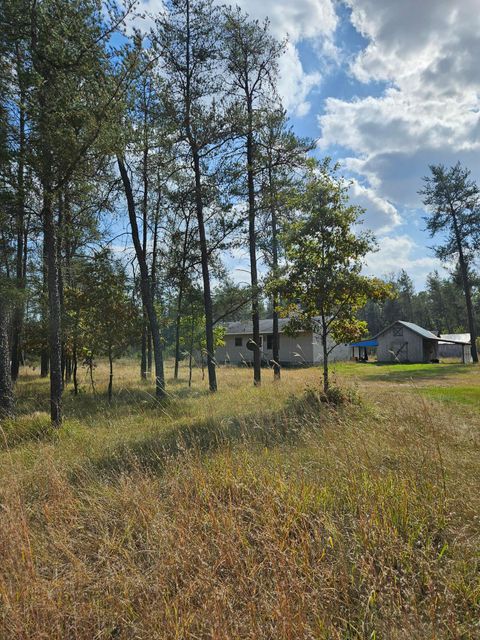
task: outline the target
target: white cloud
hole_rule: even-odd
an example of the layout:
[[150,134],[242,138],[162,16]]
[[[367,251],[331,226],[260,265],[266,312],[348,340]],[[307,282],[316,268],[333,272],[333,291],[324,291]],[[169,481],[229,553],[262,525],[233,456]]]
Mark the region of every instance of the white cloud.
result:
[[365,213],[363,217],[365,226],[373,231],[378,235],[386,234],[402,223],[401,217],[395,206],[387,200],[377,195],[374,189],[362,185],[354,179],[350,189],[351,201],[365,209]]
[[338,19],[336,14],[333,0],[297,0],[293,2],[289,0],[261,0],[237,0],[237,4],[251,16],[262,20],[266,18],[270,20],[272,31],[277,37],[284,38],[287,34],[290,40],[295,43],[304,38],[331,37],[336,28]]
[[279,69],[280,73],[280,80],[278,88],[284,107],[290,112],[300,117],[305,115],[309,112],[311,105],[307,99],[311,90],[321,82],[321,75],[318,73],[306,73],[303,68],[297,49],[293,44],[289,42],[286,47],[285,53],[280,61]]
[[[480,150],[480,65],[480,14],[478,0],[464,0],[454,3],[449,0],[348,0],[353,25],[369,42],[365,49],[354,59],[351,68],[352,75],[361,82],[381,81],[387,84],[382,95],[347,101],[331,98],[326,101],[324,114],[319,118],[322,134],[321,147],[338,144],[350,149],[357,158],[349,158],[349,167],[367,178],[380,195],[402,205],[419,206],[416,191],[420,185],[420,177],[428,171],[428,164],[441,161],[447,163],[473,160],[474,175],[480,167],[476,158]],[[400,168],[395,177],[394,167]]]
[[416,286],[420,288],[423,287],[426,276],[435,269],[441,269],[441,264],[438,259],[425,255],[425,249],[413,241],[412,238],[406,235],[393,236],[386,236],[380,239],[379,244],[379,251],[371,253],[367,255],[367,263],[364,270],[367,274],[379,277],[393,273],[398,273],[401,269],[405,269],[412,278]]

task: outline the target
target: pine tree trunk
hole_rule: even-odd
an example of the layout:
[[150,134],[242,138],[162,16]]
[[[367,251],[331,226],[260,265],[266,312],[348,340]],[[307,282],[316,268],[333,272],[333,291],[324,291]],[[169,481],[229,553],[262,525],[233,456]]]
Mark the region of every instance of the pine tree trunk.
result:
[[467,314],[467,319],[469,327],[471,346],[471,353],[473,363],[478,363],[478,356],[476,344],[476,331],[471,293],[471,287],[466,260],[464,255],[460,232],[456,216],[452,209],[453,224],[459,255],[459,262],[462,279],[465,298]]
[[206,345],[209,386],[210,391],[215,392],[217,388],[216,366],[214,349],[213,316],[213,306],[212,304],[208,249],[204,219],[201,179],[200,163],[198,153],[194,151],[195,191],[196,212],[199,232],[203,286],[203,290],[205,317],[205,325]]
[[253,352],[254,384],[257,386],[261,384],[261,360],[260,337],[259,311],[258,273],[257,266],[256,243],[256,232],[255,228],[256,218],[255,190],[254,179],[254,162],[252,112],[252,106],[250,100],[247,105],[249,117],[249,131],[247,135],[247,170],[248,204],[249,242],[250,265],[252,292],[252,314]]
[[153,301],[152,292],[149,279],[148,270],[145,252],[143,251],[139,235],[133,193],[130,181],[123,158],[118,155],[117,160],[126,196],[129,218],[136,255],[140,270],[141,278],[141,285],[142,301],[146,310],[152,336],[154,352],[156,387],[156,398],[163,398],[165,395],[165,382],[163,362],[163,351],[160,333],[160,327]]
[[177,380],[179,371],[180,351],[180,337],[181,315],[183,292],[183,288],[180,284],[177,302],[177,310],[175,330],[175,351],[174,374],[174,379]]
[[47,275],[49,306],[49,346],[50,368],[50,411],[52,424],[59,427],[62,422],[62,359],[61,336],[61,299],[60,295],[56,229],[52,204],[52,195],[45,190],[42,214],[44,235],[44,241],[47,263]]
[[141,340],[141,361],[140,365],[141,373],[141,379],[146,381],[147,377],[147,319],[146,314],[144,308],[143,315],[142,333]]
[[10,356],[10,343],[9,339],[11,316],[11,312],[4,295],[0,294],[0,418],[12,414],[14,405],[14,400],[11,375]]
[[185,68],[186,76],[185,97],[186,105],[185,114],[187,135],[193,163],[195,183],[195,207],[198,226],[202,273],[205,322],[205,330],[209,387],[211,392],[217,392],[217,383],[215,357],[214,351],[213,312],[211,289],[208,246],[204,218],[201,171],[199,149],[191,128],[191,111],[192,99],[190,82],[192,73],[191,52],[192,44],[190,18],[190,0],[186,1],[186,25],[185,34],[186,44],[185,48],[186,52]]
[[108,400],[110,404],[112,400],[113,390],[113,361],[112,352],[110,348],[109,351],[108,355],[109,359],[109,374],[108,395]]
[[[279,316],[277,311],[278,301],[278,295],[274,293],[272,299],[273,312],[272,315],[272,352],[274,379],[278,380],[281,376],[280,358],[279,351],[280,345],[279,322]],[[276,277],[278,270],[278,240],[277,217],[277,213],[274,201],[274,191],[273,178],[271,166],[269,166],[269,174],[271,217],[272,245],[272,268],[273,276]]]
[[460,263],[467,312],[467,317],[471,341],[471,352],[472,360],[475,364],[479,362],[476,342],[476,331],[471,292],[471,287],[468,275],[468,271],[462,255]]
[[42,378],[46,378],[49,374],[49,359],[48,336],[48,304],[44,302],[48,296],[48,270],[46,248],[44,242],[42,252],[42,275],[43,279],[42,286],[42,303],[41,307],[42,319],[42,329],[43,337],[45,341],[42,347],[40,358],[41,359],[40,366],[40,374]]
[[78,368],[77,351],[77,347],[76,342],[74,342],[73,347],[72,359],[73,361],[73,369],[72,373],[73,375],[74,395],[77,396],[78,394],[78,379],[77,374]]
[[40,358],[40,374],[42,378],[46,378],[49,374],[49,357],[48,348],[46,348],[41,351]]
[[70,384],[72,377],[72,359],[69,355],[67,358],[66,356],[65,380],[66,384]]
[[152,345],[152,337],[150,329],[148,327],[147,336],[147,377],[151,379],[152,367],[152,360],[153,356]]

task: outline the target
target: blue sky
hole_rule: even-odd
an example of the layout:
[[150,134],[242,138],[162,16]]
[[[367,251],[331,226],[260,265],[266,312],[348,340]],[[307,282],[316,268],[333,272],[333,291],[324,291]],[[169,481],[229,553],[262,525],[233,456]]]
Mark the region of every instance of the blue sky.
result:
[[[280,91],[296,132],[320,140],[316,152],[319,157],[328,155],[340,161],[352,181],[351,199],[366,208],[365,223],[376,233],[381,250],[369,257],[367,270],[379,276],[406,268],[418,288],[422,288],[427,274],[440,266],[429,247],[434,243],[424,231],[422,204],[417,194],[429,164],[442,162],[450,166],[459,160],[471,168],[474,179],[480,179],[480,64],[480,0],[261,0],[239,0],[238,4],[254,18],[270,17],[272,31],[281,39],[288,34],[289,41],[281,66]],[[232,268],[248,269],[248,261],[238,254]],[[155,11],[162,0],[145,0],[147,10]],[[246,271],[238,271],[243,279]]]

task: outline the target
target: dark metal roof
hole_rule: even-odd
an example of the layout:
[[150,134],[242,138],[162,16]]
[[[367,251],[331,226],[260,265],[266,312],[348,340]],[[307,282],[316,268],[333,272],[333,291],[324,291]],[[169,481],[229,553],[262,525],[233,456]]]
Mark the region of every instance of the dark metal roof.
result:
[[375,339],[368,339],[366,340],[360,341],[353,343],[352,343],[348,346],[352,347],[377,347],[379,342]]

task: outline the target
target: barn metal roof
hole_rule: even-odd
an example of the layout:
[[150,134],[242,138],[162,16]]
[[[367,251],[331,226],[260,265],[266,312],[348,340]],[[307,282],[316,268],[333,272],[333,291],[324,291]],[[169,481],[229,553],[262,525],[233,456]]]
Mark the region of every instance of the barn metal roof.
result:
[[377,338],[382,335],[392,327],[397,324],[400,324],[404,326],[415,333],[426,339],[440,341],[439,337],[433,333],[414,323],[399,320],[394,323],[377,334],[374,338]]
[[471,338],[469,333],[461,333],[457,334],[441,334],[440,336],[441,340],[440,344],[460,344],[469,345],[471,342]]

